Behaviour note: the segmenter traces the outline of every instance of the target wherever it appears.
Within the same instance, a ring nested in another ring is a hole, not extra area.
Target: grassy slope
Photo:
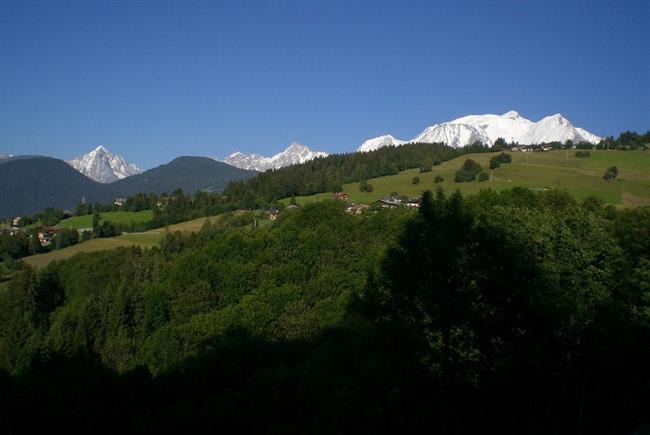
[[[486,170],[489,166],[489,160],[494,154],[469,154],[434,167],[432,172],[420,174],[418,169],[406,170],[396,175],[376,178],[369,181],[375,189],[370,193],[359,192],[359,183],[350,183],[342,186],[352,202],[371,203],[396,191],[401,194],[417,196],[423,191],[439,186],[446,190],[459,190],[464,193],[473,193],[489,188],[499,191],[517,186],[539,189],[557,187],[566,190],[577,198],[584,198],[591,195],[599,197],[611,204],[629,206],[650,205],[650,151],[592,151],[589,158],[579,159],[574,156],[575,151],[553,151],[540,153],[512,152],[513,162],[494,170],[492,182],[453,183],[454,174],[468,157],[480,163]],[[618,166],[619,176],[617,180],[608,182],[601,177],[609,166]],[[330,192],[316,195],[295,198],[299,204],[332,197]],[[433,182],[435,175],[442,175],[446,180],[437,185]],[[422,181],[417,185],[413,185],[412,180],[417,175]]]
[[[53,261],[67,259],[78,253],[85,252],[92,252],[130,246],[152,247],[159,244],[166,230],[165,227],[145,232],[127,234],[116,237],[95,239],[62,249],[43,254],[36,255],[23,258],[23,261],[29,265],[39,267],[43,267]],[[174,232],[178,231],[185,232],[195,232],[199,231],[206,219],[210,219],[213,222],[220,217],[216,216],[209,218],[201,218],[169,226],[169,231]]]
[[[100,214],[100,223],[106,220],[116,224],[122,223],[127,224],[131,222],[138,223],[142,223],[150,221],[153,216],[153,210],[145,210],[138,212],[130,212],[124,211],[106,212]],[[84,216],[75,216],[61,221],[57,226],[76,229],[85,228],[91,228],[93,216],[91,215],[86,215]]]

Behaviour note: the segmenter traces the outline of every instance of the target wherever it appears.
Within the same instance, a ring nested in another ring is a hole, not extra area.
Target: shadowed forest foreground
[[[388,433],[429,431],[433,433],[626,434],[650,430],[650,209],[617,210],[594,199],[579,202],[558,191],[538,192],[516,189],[499,193],[487,191],[471,197],[424,192],[419,213],[397,209],[351,217],[337,202],[315,203],[282,215],[270,228],[251,227],[245,215],[222,220],[193,235],[167,234],[160,249],[129,248],[80,255],[37,271],[28,268],[17,273],[0,296],[1,427],[9,433],[191,433],[245,431],[268,433]]]

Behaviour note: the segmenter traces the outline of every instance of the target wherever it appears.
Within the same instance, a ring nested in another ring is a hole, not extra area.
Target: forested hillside
[[[331,155],[298,165],[275,170],[268,171],[246,181],[230,183],[224,192],[230,202],[237,208],[253,208],[257,205],[267,203],[291,196],[308,195],[330,191],[340,191],[345,183],[360,181],[376,177],[396,174],[400,171],[425,165],[431,166],[470,152],[485,152],[489,149],[480,145],[462,148],[455,148],[440,144],[414,143],[397,147],[389,146],[373,151]]]
[[[61,160],[48,157],[32,156],[24,156],[0,160],[0,218],[25,215],[42,211],[49,207],[74,210],[80,202],[109,204],[117,197],[133,196],[139,193],[170,193],[179,189],[191,195],[199,191],[221,192],[230,181],[243,180],[254,176],[257,172],[236,168],[206,157],[180,157],[169,163],[112,183],[104,184],[94,181],[80,173],[67,163]]]
[[[12,433],[58,432],[83,433],[247,431],[293,433],[376,433],[426,431],[437,433],[629,433],[649,424],[650,304],[650,208],[619,211],[592,198],[579,203],[563,192],[516,189],[467,197],[425,192],[419,212],[397,209],[349,216],[340,202],[325,201],[282,213],[271,227],[259,227],[244,213],[206,226],[196,235],[167,234],[160,248],[145,250],[134,248],[80,255],[37,271],[28,268],[16,274],[0,297],[0,387]]]
[[[96,182],[79,173],[64,161],[48,157],[32,156],[23,156],[0,160],[0,218],[12,216],[21,216],[41,211],[49,207],[55,207],[73,209],[83,199],[90,202],[109,202],[118,194],[110,187]]]

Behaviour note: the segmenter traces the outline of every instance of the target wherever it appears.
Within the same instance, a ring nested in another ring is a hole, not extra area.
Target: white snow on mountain
[[[472,144],[477,142],[486,144],[490,143],[490,139],[483,129],[467,124],[458,124],[447,122],[448,123],[437,124],[427,128],[421,133],[409,142],[440,143],[444,143],[453,147],[461,147]]]
[[[576,129],[581,136],[588,142],[596,144],[600,142],[602,138],[598,136],[593,134],[582,128],[578,127],[576,127]]]
[[[110,183],[142,172],[136,165],[125,161],[121,156],[113,154],[100,144],[98,147],[86,154],[67,162],[69,164],[78,171],[90,178],[101,183]]]
[[[223,162],[242,169],[256,170],[260,172],[264,172],[270,169],[278,169],[287,166],[303,163],[319,157],[326,157],[328,153],[313,151],[301,144],[294,142],[283,151],[271,157],[266,157],[256,154],[245,154],[240,152],[236,152],[226,157]]]
[[[358,147],[357,151],[362,152],[366,152],[373,151],[380,148],[387,146],[398,146],[407,142],[396,138],[391,135],[383,135],[381,136],[369,139],[364,142]]]
[[[470,115],[426,128],[423,132],[408,142],[424,142],[428,143],[441,142],[454,147],[466,146],[478,142],[491,146],[499,137],[508,141],[528,145],[555,141],[564,142],[571,139],[574,143],[583,142],[597,143],[602,139],[582,128],[574,127],[570,121],[561,115],[557,114],[546,117],[537,122],[532,121],[525,118],[515,111],[510,111],[502,115],[491,114],[479,115]],[[375,138],[377,145],[374,149],[393,144],[383,142]],[[370,151],[365,146],[367,141],[359,147],[357,151]]]

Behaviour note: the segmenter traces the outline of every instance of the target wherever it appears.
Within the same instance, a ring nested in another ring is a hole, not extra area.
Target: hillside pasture
[[[558,150],[556,151],[527,153],[519,152],[512,152],[512,164],[503,164],[492,172],[492,181],[458,183],[454,181],[454,174],[468,158],[476,161],[489,171],[489,159],[498,153],[486,153],[468,154],[433,167],[431,172],[420,173],[418,169],[405,170],[395,175],[375,178],[367,181],[373,186],[373,191],[368,193],[359,191],[359,183],[350,183],[343,185],[343,190],[348,194],[350,201],[369,204],[394,192],[411,196],[419,196],[423,191],[440,187],[447,191],[458,190],[465,194],[475,193],[483,189],[491,189],[499,191],[519,186],[537,190],[543,190],[557,188],[566,191],[578,199],[595,196],[610,204],[628,207],[650,205],[650,151],[621,151],[609,150],[591,151],[591,158],[575,158],[575,150]],[[321,193],[315,195],[295,197],[298,204],[332,198],[332,193]],[[617,166],[620,174],[616,180],[608,181],[603,179],[604,171],[611,166]],[[434,178],[439,175],[444,177],[444,182],[434,183]],[[416,175],[422,180],[416,186],[411,182]],[[281,201],[286,204],[290,200],[286,198]]]
[[[132,246],[139,246],[143,248],[150,248],[159,245],[166,231],[173,232],[198,232],[207,219],[214,223],[219,219],[219,215],[207,218],[201,218],[144,232],[136,232],[122,235],[115,237],[94,239],[61,249],[42,254],[33,255],[22,259],[27,265],[38,267],[46,267],[50,262],[54,261],[67,259],[79,253],[86,253]]]
[[[128,225],[131,223],[137,224],[146,223],[152,220],[153,216],[153,210],[144,210],[139,212],[117,211],[100,213],[100,224],[106,221],[108,221],[114,224],[123,224]],[[61,228],[81,229],[86,228],[92,228],[93,215],[75,216],[62,220],[57,226]]]

